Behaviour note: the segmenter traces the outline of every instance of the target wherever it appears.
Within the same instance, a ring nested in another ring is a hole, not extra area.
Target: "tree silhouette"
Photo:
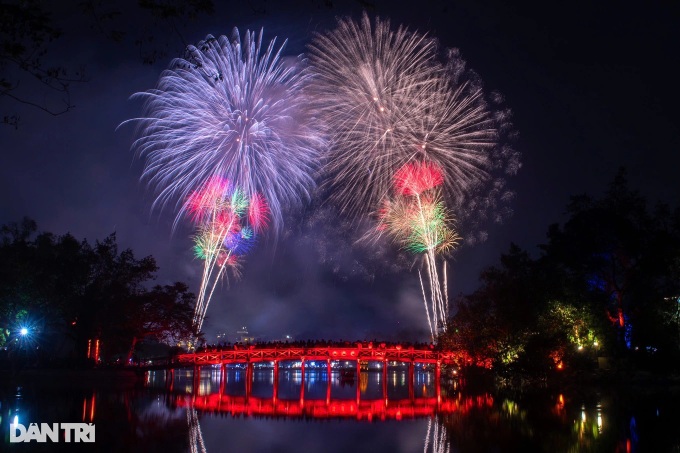
[[[72,84],[89,81],[84,64],[74,66],[59,47],[66,35],[80,29],[93,29],[92,39],[136,46],[143,64],[151,64],[171,53],[179,55],[186,46],[182,33],[187,24],[202,15],[215,12],[212,0],[169,0],[165,1],[149,0],[137,0],[133,6],[99,0],[88,0],[81,2],[52,2],[41,0],[2,0],[0,10],[0,97],[25,105],[53,116],[63,115],[75,107],[71,99]],[[1,123],[17,128],[20,122],[19,114],[7,112],[2,115]],[[131,15],[146,22],[145,27],[138,27],[129,19]]]
[[[587,363],[586,358],[605,353],[622,358],[632,358],[657,367],[674,362],[680,352],[680,207],[673,210],[662,204],[652,209],[642,195],[628,186],[626,172],[622,169],[617,174],[604,194],[598,198],[585,195],[573,196],[567,208],[568,218],[562,225],[549,226],[547,243],[539,246],[540,254],[535,258],[513,245],[500,259],[500,264],[482,271],[480,289],[458,300],[458,311],[450,321],[450,333],[442,337],[443,344],[465,349],[479,362],[490,360],[499,365],[508,365],[527,371],[540,366],[558,365],[569,361]]]
[[[181,339],[192,335],[193,296],[185,284],[179,282],[172,285],[148,287],[158,269],[152,256],[137,259],[130,248],[119,252],[115,233],[91,245],[85,240],[79,241],[70,235],[56,236],[50,233],[37,233],[36,223],[28,218],[21,223],[4,225],[0,230],[0,339],[6,345],[16,339],[20,327],[31,324],[33,338],[44,359],[63,351],[69,343],[74,357],[85,357],[88,340],[100,339],[104,357],[120,354],[126,357],[139,341],[152,339],[174,345]]]

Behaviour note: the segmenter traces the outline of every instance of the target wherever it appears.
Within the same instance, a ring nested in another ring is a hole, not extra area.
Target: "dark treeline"
[[[500,257],[500,263],[483,271],[480,277],[480,288],[473,293],[459,298],[457,313],[451,318],[448,332],[440,340],[444,347],[461,348],[469,353],[469,364],[490,367],[506,377],[521,374],[536,376],[604,368],[623,371],[643,370],[667,373],[677,371],[680,355],[680,207],[672,208],[663,204],[651,205],[636,191],[628,187],[625,170],[620,170],[601,199],[583,195],[572,197],[567,207],[568,218],[563,225],[551,225],[536,257],[514,245]]]
[[[35,365],[84,362],[90,349],[90,359],[97,353],[103,362],[127,362],[139,344],[146,342],[164,342],[172,344],[191,335],[194,296],[183,283],[161,286],[151,284],[158,269],[153,257],[136,258],[130,249],[119,251],[115,234],[93,244],[78,240],[71,235],[56,236],[51,233],[39,233],[35,222],[27,218],[20,222],[2,226],[0,230],[0,350],[3,359]]]

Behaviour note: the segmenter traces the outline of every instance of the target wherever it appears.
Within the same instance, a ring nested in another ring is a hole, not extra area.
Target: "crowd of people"
[[[245,342],[204,344],[197,348],[195,352],[214,352],[228,350],[280,349],[299,348],[313,349],[314,348],[370,348],[391,349],[438,350],[438,348],[434,343],[414,342],[390,342],[374,340],[370,341],[360,341],[326,340],[322,339],[320,340],[292,341]]]

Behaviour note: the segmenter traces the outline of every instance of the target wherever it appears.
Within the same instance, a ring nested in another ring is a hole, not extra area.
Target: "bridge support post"
[[[414,398],[414,373],[415,363],[412,359],[408,364],[408,381],[409,399],[413,400]]]
[[[361,372],[360,361],[361,360],[357,359],[356,364],[356,398],[357,406],[359,405],[360,399],[360,380]]]
[[[170,392],[172,392],[174,388],[174,368],[169,368],[171,369],[166,370],[165,379],[166,389]]]
[[[385,358],[383,361],[382,378],[382,395],[384,400],[387,401],[388,395],[387,389],[388,385],[388,362]]]
[[[305,358],[304,355],[301,359],[301,382],[300,399],[300,403],[303,408],[304,404],[305,382]]]
[[[331,394],[332,373],[331,364],[331,360],[327,358],[327,381],[326,400],[326,404],[329,405],[330,404]]]
[[[441,391],[440,387],[441,379],[441,362],[437,360],[435,370],[435,386],[438,405],[441,399]]]
[[[254,363],[249,360],[247,363],[246,374],[246,400],[250,397],[252,388],[253,374],[253,364]]]
[[[193,376],[193,392],[192,392],[195,397],[199,396],[200,382],[201,367],[198,365],[194,365]]]
[[[274,362],[273,368],[274,366],[273,375],[273,398],[275,404],[278,397],[278,385],[279,369],[278,360],[274,360],[273,364]]]
[[[226,381],[226,364],[225,362],[221,362],[220,367],[220,387],[219,391],[220,395],[223,395],[225,391]]]

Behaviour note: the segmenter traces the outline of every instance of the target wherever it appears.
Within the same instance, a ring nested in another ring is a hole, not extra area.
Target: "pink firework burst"
[[[224,266],[237,266],[238,261],[236,256],[228,253],[224,251],[221,251],[218,256],[217,259],[216,264],[221,267]]]
[[[428,190],[441,185],[444,181],[443,172],[441,168],[437,164],[429,162],[409,162],[396,171],[394,177],[394,186],[397,192],[405,196],[410,196],[419,195]]]
[[[189,195],[185,204],[185,208],[194,222],[198,222],[204,219],[207,215],[211,215],[215,210],[220,208],[220,205],[226,197],[230,190],[231,186],[230,182],[225,178],[218,176],[212,176],[201,189],[193,192]]]
[[[224,234],[238,232],[240,229],[240,225],[238,216],[231,212],[220,212],[215,215],[214,226],[213,228],[221,234]]]
[[[251,197],[248,212],[248,219],[251,226],[256,233],[260,233],[268,226],[270,219],[270,212],[269,207],[264,197],[260,193],[256,193]]]

